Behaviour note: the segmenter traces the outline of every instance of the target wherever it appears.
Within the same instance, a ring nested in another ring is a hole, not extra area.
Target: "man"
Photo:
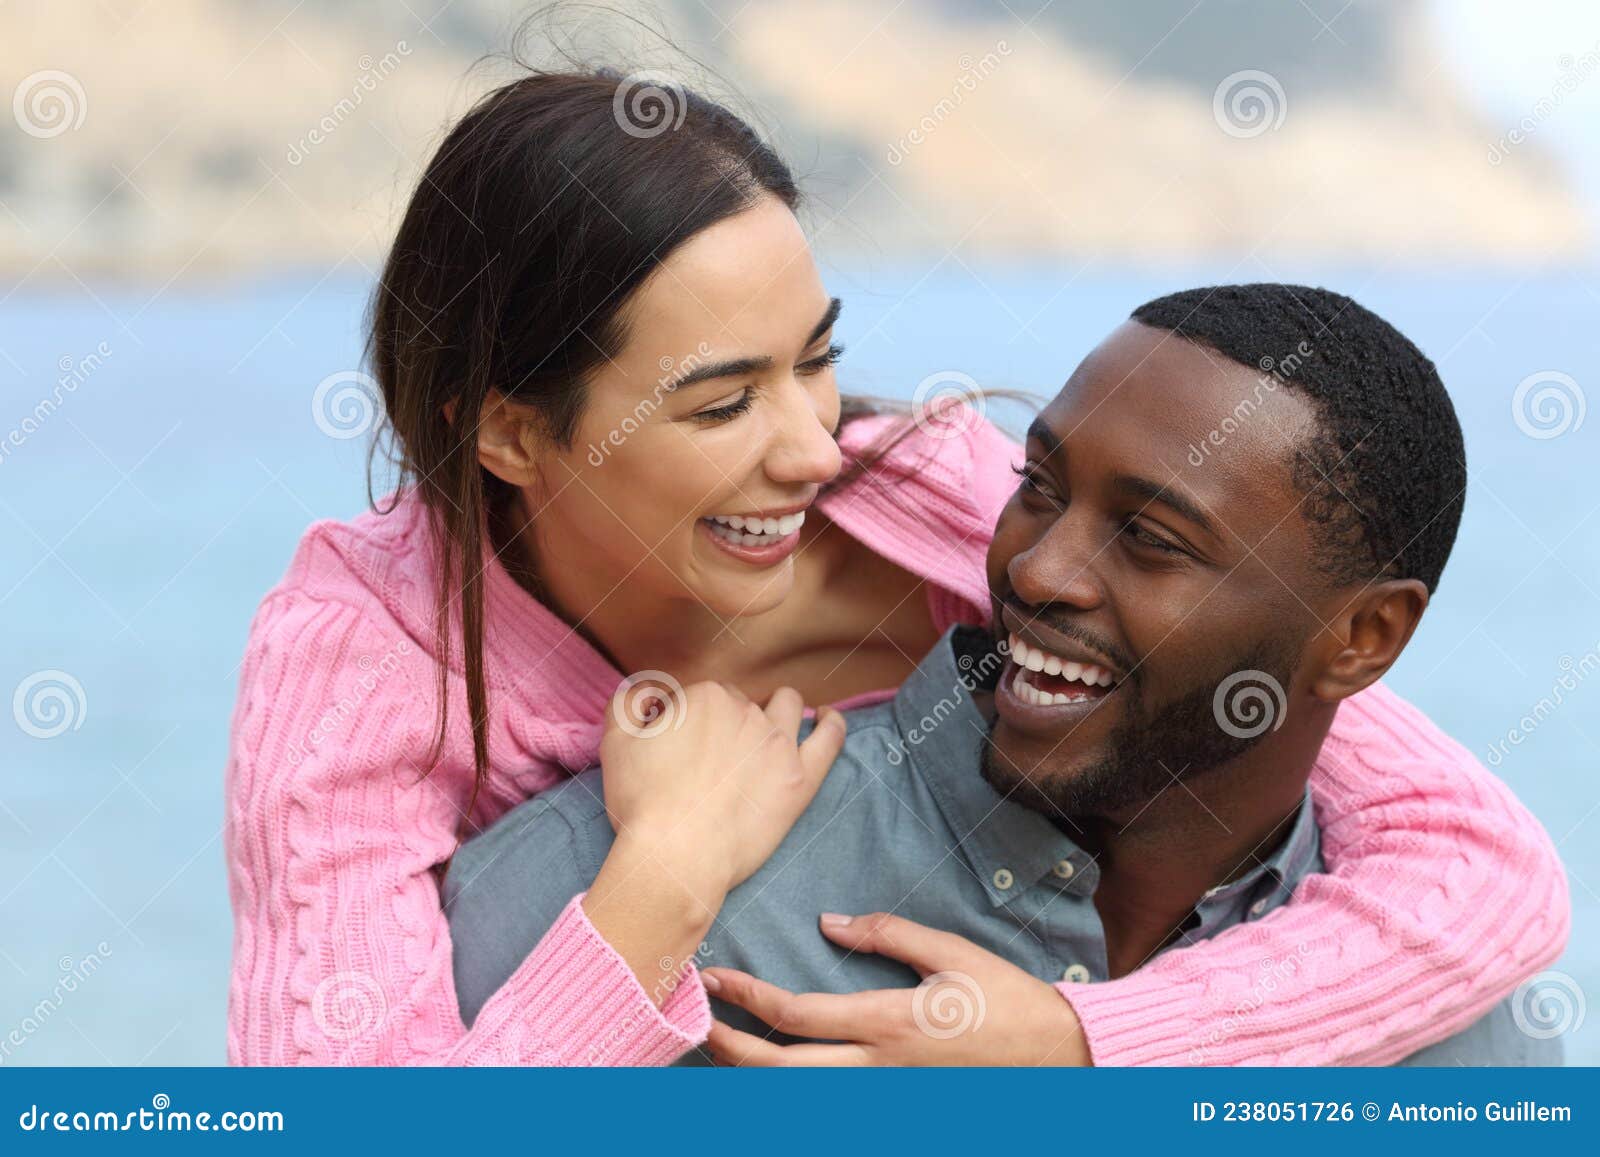
[[[1453,544],[1465,487],[1464,449],[1453,409],[1430,362],[1394,329],[1347,298],[1298,286],[1258,285],[1187,291],[1146,304],[1089,356],[1030,428],[1019,489],[1002,515],[988,558],[995,633],[957,629],[938,644],[891,704],[852,713],[846,747],[812,804],[767,864],[729,896],[699,960],[721,1022],[708,1043],[721,1058],[758,1063],[851,1063],[884,1007],[869,990],[909,986],[939,965],[885,943],[885,925],[823,916],[820,937],[811,913],[889,910],[975,944],[973,974],[940,971],[915,991],[915,1027],[933,1040],[980,1033],[986,1012],[1045,981],[1095,981],[1128,974],[1167,948],[1264,917],[1323,866],[1306,782],[1342,700],[1375,683],[1396,660],[1421,617]],[[516,810],[458,854],[446,884],[461,1007],[470,1019],[598,869],[611,838],[596,770]],[[1414,1063],[1558,1063],[1560,1046],[1518,1033],[1505,1004],[1462,1033],[1412,1058]],[[1076,1044],[1012,1023],[1016,1062],[1044,1062]],[[1337,946],[1307,942],[1300,958],[1263,962],[1260,988]],[[1195,1040],[1191,1059],[1203,1063],[1207,1041]]]

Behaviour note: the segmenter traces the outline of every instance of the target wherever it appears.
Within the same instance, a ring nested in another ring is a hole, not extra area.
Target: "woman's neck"
[[[815,517],[802,528],[800,547],[792,557],[793,575],[789,593],[779,605],[762,613],[730,617],[719,615],[682,587],[679,598],[654,596],[629,585],[628,576],[605,576],[583,573],[568,565],[536,568],[537,580],[529,582],[526,570],[518,579],[622,671],[664,670],[684,684],[711,678],[746,686],[753,674],[778,668],[804,638],[804,624],[815,616],[808,610],[827,600],[844,535],[823,535],[824,519]],[[525,540],[506,552],[526,559],[549,555]]]

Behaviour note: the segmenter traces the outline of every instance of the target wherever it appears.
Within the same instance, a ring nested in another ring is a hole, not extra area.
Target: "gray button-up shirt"
[[[916,972],[884,956],[847,952],[823,937],[815,926],[818,913],[888,911],[967,938],[1046,981],[1092,982],[1108,979],[1105,934],[1093,899],[1100,872],[1094,859],[1044,816],[1000,797],[979,774],[986,727],[971,690],[992,682],[1001,662],[984,635],[956,628],[937,644],[891,702],[850,712],[846,744],[816,797],[766,864],[728,896],[695,963],[741,969],[790,990],[841,993],[918,984]],[[443,887],[454,947],[454,976],[462,1013],[469,1023],[550,927],[572,896],[592,883],[614,839],[603,805],[600,769],[591,769],[512,810],[456,854]],[[1263,916],[1288,900],[1301,879],[1322,870],[1319,834],[1307,799],[1277,850],[1234,880],[1205,894],[1172,943],[1186,944]],[[1559,1044],[1525,1036],[1504,1004],[1464,1032],[1410,1058],[1417,1064],[1560,1064]],[[1300,964],[1286,960],[1258,962],[1261,999]],[[751,1031],[768,1032],[739,1008],[713,1001],[718,1018]],[[1206,1039],[1191,1042],[1195,1061],[1203,1062]]]

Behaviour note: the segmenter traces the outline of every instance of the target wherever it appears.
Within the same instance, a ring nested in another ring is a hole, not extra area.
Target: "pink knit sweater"
[[[692,973],[658,1008],[574,902],[467,1030],[459,1017],[436,873],[452,853],[473,776],[459,665],[453,663],[452,726],[441,764],[423,775],[434,719],[432,547],[418,500],[406,496],[392,513],[311,526],[281,583],[264,599],[250,631],[233,725],[227,783],[226,849],[236,924],[227,1045],[231,1062],[265,1064],[664,1063],[704,1037],[710,1021],[704,990]],[[1379,686],[1343,704],[1311,782],[1328,865],[1278,911],[1106,984],[1061,986],[1082,1019],[1097,1064],[1384,1063],[1458,1031],[1559,954],[1569,926],[1565,879],[1546,834],[1498,781],[1412,707]],[[910,438],[870,475],[820,503],[828,518],[926,581],[937,626],[988,619],[983,560],[997,515],[1013,488],[1017,446],[983,424],[958,439]],[[485,575],[491,778],[471,820],[485,825],[519,801],[595,761],[605,707],[622,674],[492,562]],[[882,422],[871,418],[846,429],[846,450],[869,442]]]

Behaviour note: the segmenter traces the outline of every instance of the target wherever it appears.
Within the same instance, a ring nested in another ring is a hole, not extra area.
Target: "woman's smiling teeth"
[[[1013,683],[1014,692],[1021,701],[1038,706],[1061,704],[1103,695],[1115,682],[1112,672],[1096,665],[1067,660],[1023,642],[1014,633],[1009,636],[1010,658],[1019,668]]]
[[[798,531],[805,521],[805,511],[800,511],[779,517],[734,516],[712,516],[706,520],[714,534],[731,543],[747,546],[768,546]]]

